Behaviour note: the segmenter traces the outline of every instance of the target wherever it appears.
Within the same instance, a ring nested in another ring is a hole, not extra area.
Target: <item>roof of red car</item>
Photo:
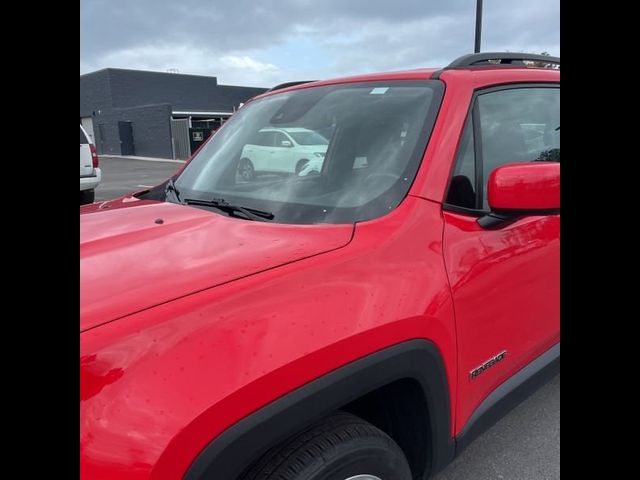
[[[424,68],[412,70],[387,72],[363,74],[352,76],[316,81],[309,82],[300,84],[285,88],[268,91],[261,95],[254,97],[259,98],[275,93],[312,87],[336,84],[362,82],[394,80],[424,80],[430,78],[433,73],[439,69],[436,68]]]
[[[320,86],[337,84],[363,82],[402,80],[425,80],[431,78],[434,73],[443,69],[435,68],[420,68],[420,69],[386,72],[364,74],[317,81],[306,82],[294,85],[289,87],[268,91],[261,95],[254,97],[259,98],[276,93]],[[502,74],[526,71],[530,74],[533,70],[547,72],[553,72],[559,74],[559,70],[554,70],[542,68],[537,68],[517,66],[474,66],[476,67],[458,68],[454,70],[461,71],[476,72],[489,70],[495,73],[499,72]]]

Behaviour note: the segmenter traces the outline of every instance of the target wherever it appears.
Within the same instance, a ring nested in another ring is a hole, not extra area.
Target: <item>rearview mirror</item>
[[[291,147],[292,145],[292,143],[291,142],[287,140],[283,140],[282,142],[281,140],[281,146],[284,147]]]

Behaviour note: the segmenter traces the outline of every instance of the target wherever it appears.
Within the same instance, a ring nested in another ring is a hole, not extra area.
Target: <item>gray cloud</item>
[[[107,67],[118,67],[163,70],[177,67],[181,72],[217,75],[221,82],[268,86],[276,82],[299,78],[328,78],[333,76],[379,70],[391,70],[424,66],[439,66],[473,49],[475,0],[314,0],[215,0],[183,0],[172,4],[153,0],[80,0],[80,61],[81,73]],[[559,0],[488,0],[484,2],[483,50],[544,51],[559,55]],[[317,55],[323,61],[296,64],[296,60],[274,57],[273,52],[285,51],[300,42],[311,47],[310,56]]]

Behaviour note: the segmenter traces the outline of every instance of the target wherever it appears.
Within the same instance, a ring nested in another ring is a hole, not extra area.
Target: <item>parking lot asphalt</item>
[[[560,373],[468,446],[452,464],[433,479],[437,480],[560,480]]]
[[[102,171],[102,181],[96,189],[95,201],[102,201],[115,198],[125,194],[137,191],[160,184],[174,174],[184,164],[173,162],[137,160],[124,157],[100,156],[100,167]]]
[[[450,465],[433,480],[556,480],[560,478],[560,374],[526,400],[475,441]],[[96,201],[101,201],[159,184],[171,176],[182,164],[178,163],[147,161],[105,156],[100,159],[103,176],[102,184],[96,189]]]

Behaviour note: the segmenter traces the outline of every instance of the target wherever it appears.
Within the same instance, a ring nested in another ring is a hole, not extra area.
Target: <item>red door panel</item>
[[[444,238],[444,255],[453,295],[457,326],[459,359],[458,382],[459,399],[456,420],[456,433],[460,432],[475,409],[495,388],[559,340],[559,215],[525,217],[500,229],[484,230],[477,223],[477,217],[444,212],[445,225]],[[503,351],[508,352],[503,360],[472,379],[470,372]]]

